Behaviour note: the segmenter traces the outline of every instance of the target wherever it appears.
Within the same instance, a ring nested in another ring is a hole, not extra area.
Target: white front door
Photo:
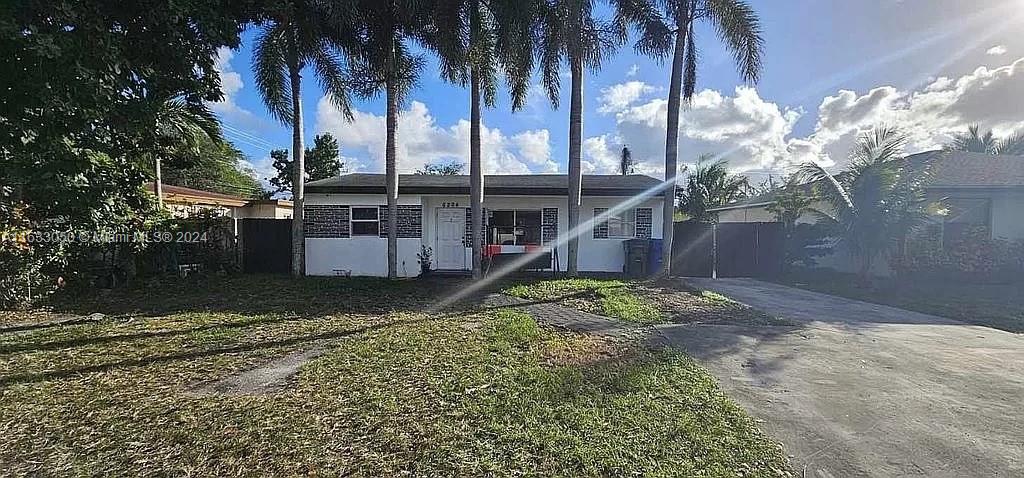
[[[465,247],[463,240],[465,229],[465,209],[437,208],[435,257],[437,269],[448,270],[466,270]]]

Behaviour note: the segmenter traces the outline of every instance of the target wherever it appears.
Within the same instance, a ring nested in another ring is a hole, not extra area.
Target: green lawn
[[[1024,333],[1024,282],[1013,284],[976,284],[967,282],[949,283],[932,283],[917,281],[903,281],[876,279],[871,287],[860,287],[853,275],[826,271],[803,270],[788,275],[780,279],[782,283],[820,292],[947,317],[973,324],[981,325],[1018,333]]]
[[[789,468],[778,446],[759,432],[752,420],[719,391],[713,377],[687,357],[676,352],[647,350],[638,344],[556,332],[539,326],[528,314],[511,310],[476,310],[470,304],[453,313],[426,315],[424,305],[463,285],[458,282],[385,281],[357,279],[310,279],[299,281],[277,277],[227,277],[184,283],[151,284],[143,289],[66,301],[56,305],[57,311],[110,313],[106,318],[65,326],[0,323],[0,468],[8,475],[328,475],[519,476],[523,475],[786,476]],[[196,394],[197,387],[294,351],[320,347],[327,352],[304,365],[289,387],[275,393],[240,397]],[[51,314],[36,314],[29,318],[37,322]]]

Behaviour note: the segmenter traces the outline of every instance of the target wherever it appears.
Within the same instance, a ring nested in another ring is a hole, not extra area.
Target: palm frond
[[[317,81],[324,93],[328,95],[332,104],[349,120],[353,119],[350,96],[350,88],[347,80],[348,76],[342,59],[332,51],[329,45],[324,42],[318,48],[314,48],[308,52],[308,62],[314,69]]]
[[[993,147],[993,153],[999,155],[1017,155],[1024,156],[1024,129],[1020,129],[997,141]]]
[[[751,6],[745,0],[704,0],[707,14],[715,27],[718,37],[725,43],[726,47],[732,54],[740,76],[746,81],[757,83],[762,70],[762,61],[764,41],[759,19]]]
[[[689,22],[686,34],[685,42],[686,42],[683,70],[682,98],[685,105],[689,105],[696,90],[697,78],[697,72],[699,60],[699,56],[696,46],[696,39],[694,35],[693,22]]]
[[[286,124],[291,124],[293,115],[291,94],[289,85],[290,81],[288,74],[288,33],[286,27],[278,24],[265,26],[257,37],[254,48],[252,64],[257,88],[264,103],[271,115],[276,119]]]

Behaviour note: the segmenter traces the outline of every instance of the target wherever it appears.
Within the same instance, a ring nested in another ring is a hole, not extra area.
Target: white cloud
[[[730,167],[736,170],[744,170],[781,167],[788,164],[789,158],[787,137],[802,111],[788,109],[781,109],[775,104],[761,99],[755,89],[748,87],[737,87],[733,96],[726,96],[714,90],[705,89],[695,95],[690,108],[682,112],[679,133],[679,160],[681,164],[694,162],[700,153],[715,154],[729,161]],[[663,175],[664,145],[666,134],[667,100],[658,98],[638,105],[624,107],[616,111],[616,133],[588,138],[584,143],[585,168],[598,173],[615,173],[618,167],[618,158],[623,144],[629,146],[639,173]]]
[[[988,55],[997,56],[1004,55],[1008,51],[1005,45],[995,45],[987,50],[986,53]]]
[[[632,77],[637,75],[639,71],[639,65],[637,64],[633,64],[629,69],[626,74],[627,77]]]
[[[210,109],[219,114],[224,120],[235,123],[244,127],[260,127],[264,123],[251,112],[239,106],[236,102],[236,95],[245,86],[241,76],[230,64],[235,55],[233,51],[225,46],[217,49],[217,56],[214,60],[214,68],[220,74],[221,88],[224,96],[221,101],[208,103]]]
[[[878,124],[889,124],[899,126],[910,135],[909,152],[939,148],[949,140],[952,134],[964,130],[970,124],[979,124],[984,129],[991,128],[998,134],[1004,134],[1024,124],[1024,112],[1020,107],[1024,102],[1024,57],[1011,64],[995,68],[980,67],[972,72],[958,78],[939,77],[918,91],[900,91],[890,86],[878,87],[862,95],[844,90],[825,98],[819,106],[819,119],[814,132],[800,144],[805,152],[817,151],[825,161],[842,162],[858,134]]]
[[[981,67],[959,77],[940,77],[915,90],[904,91],[892,86],[879,86],[863,93],[843,89],[822,99],[818,107],[816,124],[808,136],[793,136],[793,127],[804,111],[779,106],[760,97],[754,88],[738,87],[731,96],[706,88],[695,95],[690,109],[682,111],[679,135],[679,164],[692,163],[700,153],[714,154],[728,161],[732,170],[784,173],[802,162],[816,161],[826,166],[844,163],[858,135],[881,123],[899,126],[910,135],[907,153],[940,148],[955,133],[974,123],[1001,136],[1024,125],[1024,62],[1023,58],[1007,65],[993,68]],[[616,172],[621,145],[628,145],[641,173],[662,176],[667,110],[667,100],[658,98],[639,103],[634,101],[606,102],[609,107],[620,106],[614,110],[616,123],[614,132],[588,138],[584,143],[584,169],[589,172],[610,173]]]
[[[470,122],[462,119],[447,128],[438,125],[425,104],[414,100],[407,110],[400,112],[397,141],[398,170],[404,173],[412,172],[429,163],[453,161],[469,163]],[[481,147],[484,172],[490,174],[525,174],[557,171],[557,165],[551,158],[549,134],[546,129],[523,131],[510,137],[498,129],[481,125]],[[326,98],[322,98],[317,109],[317,131],[330,131],[338,140],[343,152],[348,156],[354,156],[353,151],[363,152],[360,160],[352,165],[352,170],[383,171],[386,139],[385,117],[357,110],[353,111],[354,120],[348,123],[344,117]]]
[[[629,106],[640,98],[645,94],[656,91],[658,89],[640,81],[631,81],[614,85],[607,87],[601,89],[601,94],[598,99],[600,105],[596,111],[606,114],[619,111]]]

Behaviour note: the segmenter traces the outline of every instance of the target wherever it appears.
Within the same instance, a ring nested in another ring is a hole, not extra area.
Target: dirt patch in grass
[[[610,338],[605,336],[589,335],[561,334],[552,336],[541,344],[541,359],[547,366],[572,366],[591,365],[609,361],[635,353],[635,349],[627,342]]]
[[[794,322],[772,316],[713,292],[698,289],[681,280],[674,279],[666,281],[637,283],[635,289],[637,294],[656,304],[671,322],[678,323],[729,324],[732,325],[796,325]]]
[[[262,395],[282,391],[303,365],[323,354],[324,350],[320,348],[315,349],[294,352],[252,369],[197,387],[193,392],[198,396],[220,395],[225,396]]]
[[[675,279],[662,281],[627,281],[603,279],[554,279],[519,283],[504,289],[507,294],[530,300],[554,302],[567,307],[605,316],[643,324],[664,323],[699,323],[765,325],[794,325],[792,321],[776,318],[710,291],[699,290],[680,280]]]

